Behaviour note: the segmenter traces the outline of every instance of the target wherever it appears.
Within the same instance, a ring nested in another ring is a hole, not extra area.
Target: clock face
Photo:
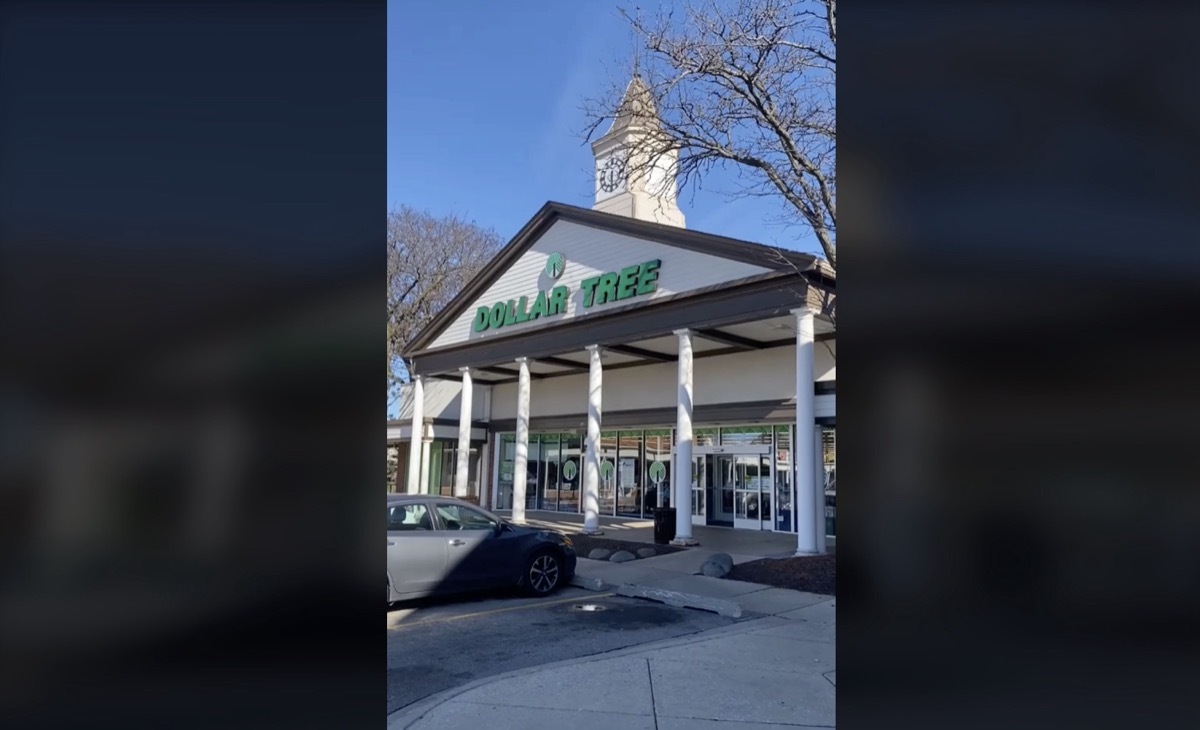
[[[599,182],[601,190],[607,193],[611,193],[617,190],[624,180],[626,172],[624,162],[616,156],[611,156],[605,163],[599,173]]]

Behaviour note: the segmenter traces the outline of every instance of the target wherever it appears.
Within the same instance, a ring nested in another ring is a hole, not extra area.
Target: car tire
[[[525,567],[522,577],[522,587],[527,594],[534,596],[547,596],[562,586],[564,573],[562,557],[552,550],[543,550],[534,554],[529,560]]]

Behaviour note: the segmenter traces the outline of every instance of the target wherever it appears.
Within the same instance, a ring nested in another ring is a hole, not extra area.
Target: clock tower
[[[685,225],[684,215],[678,206],[676,172],[678,154],[674,150],[652,156],[651,146],[660,124],[651,94],[641,77],[635,74],[626,90],[614,122],[606,133],[592,144],[595,161],[595,210],[681,227]]]

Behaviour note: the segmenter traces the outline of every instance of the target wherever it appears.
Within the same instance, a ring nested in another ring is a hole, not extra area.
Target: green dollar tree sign
[[[562,469],[564,478],[569,481],[573,481],[578,473],[578,468],[576,464],[573,460],[569,460],[564,464]]]
[[[558,279],[564,272],[566,263],[564,254],[555,252],[550,254],[546,262],[545,273],[552,279]]]
[[[614,466],[612,462],[607,460],[601,461],[600,470],[600,475],[603,480],[608,481],[611,479],[614,471]]]
[[[664,463],[660,461],[654,461],[649,468],[649,474],[650,478],[656,485],[660,484],[665,480],[666,474],[666,467]]]

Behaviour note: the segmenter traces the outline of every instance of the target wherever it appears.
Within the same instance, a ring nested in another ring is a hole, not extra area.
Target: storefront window
[[[836,453],[835,449],[836,431],[834,426],[821,426],[822,463],[824,478],[825,505],[826,534],[831,537],[836,536]]]
[[[671,502],[671,429],[645,431],[645,453],[647,494],[646,515],[654,507],[669,507]]]
[[[526,467],[525,505],[526,510],[539,510],[539,488],[541,484],[541,474],[542,470],[540,440],[540,435],[532,435],[528,436]]]
[[[560,466],[560,436],[556,434],[542,434],[541,439],[541,469],[540,502],[539,509],[554,511],[557,507],[559,488]]]
[[[795,532],[794,499],[791,458],[792,448],[792,429],[788,426],[776,426],[775,431],[775,447],[774,451],[775,465],[774,471],[776,496],[776,508],[774,529],[778,531]]]
[[[443,443],[435,440],[431,442],[429,451],[430,457],[428,469],[428,483],[421,486],[420,492],[431,494],[441,494],[441,479],[443,472]]]
[[[440,453],[435,469],[431,464],[431,480],[435,487],[431,492],[444,496],[455,496],[458,458],[458,442],[435,442],[431,447],[431,458]],[[471,446],[468,457],[468,470],[466,499],[477,500],[479,493],[479,484],[478,480],[480,452],[480,444],[476,443]]]
[[[614,515],[617,475],[617,462],[618,432],[604,432],[601,437],[599,459],[599,506],[598,510],[600,515]]]
[[[717,445],[718,437],[718,429],[714,428],[695,428],[693,431],[693,446],[713,446]],[[676,444],[677,439],[673,429],[672,438],[672,444]]]
[[[643,487],[642,431],[623,431],[619,433],[618,444],[617,479],[617,514],[629,516],[641,516],[644,498]]]
[[[405,487],[404,477],[406,464],[402,459],[407,453],[406,443],[397,443],[387,445],[387,489],[388,493],[403,492]]]
[[[560,456],[560,483],[557,506],[560,512],[569,512],[578,513],[580,509],[580,486],[582,482],[583,466],[581,459],[581,451],[582,437],[575,434],[565,434],[561,437]]]
[[[735,427],[725,427],[720,429],[721,445],[772,445],[772,426],[737,426]]]
[[[501,510],[508,510],[512,509],[513,478],[515,455],[515,436],[511,434],[502,434],[500,438],[500,459],[496,503],[495,508]]]
[[[456,446],[449,444],[434,444],[435,449],[440,452],[440,463],[437,472],[437,479],[433,482],[438,486],[431,492],[444,496],[453,496],[457,469],[457,463]]]

